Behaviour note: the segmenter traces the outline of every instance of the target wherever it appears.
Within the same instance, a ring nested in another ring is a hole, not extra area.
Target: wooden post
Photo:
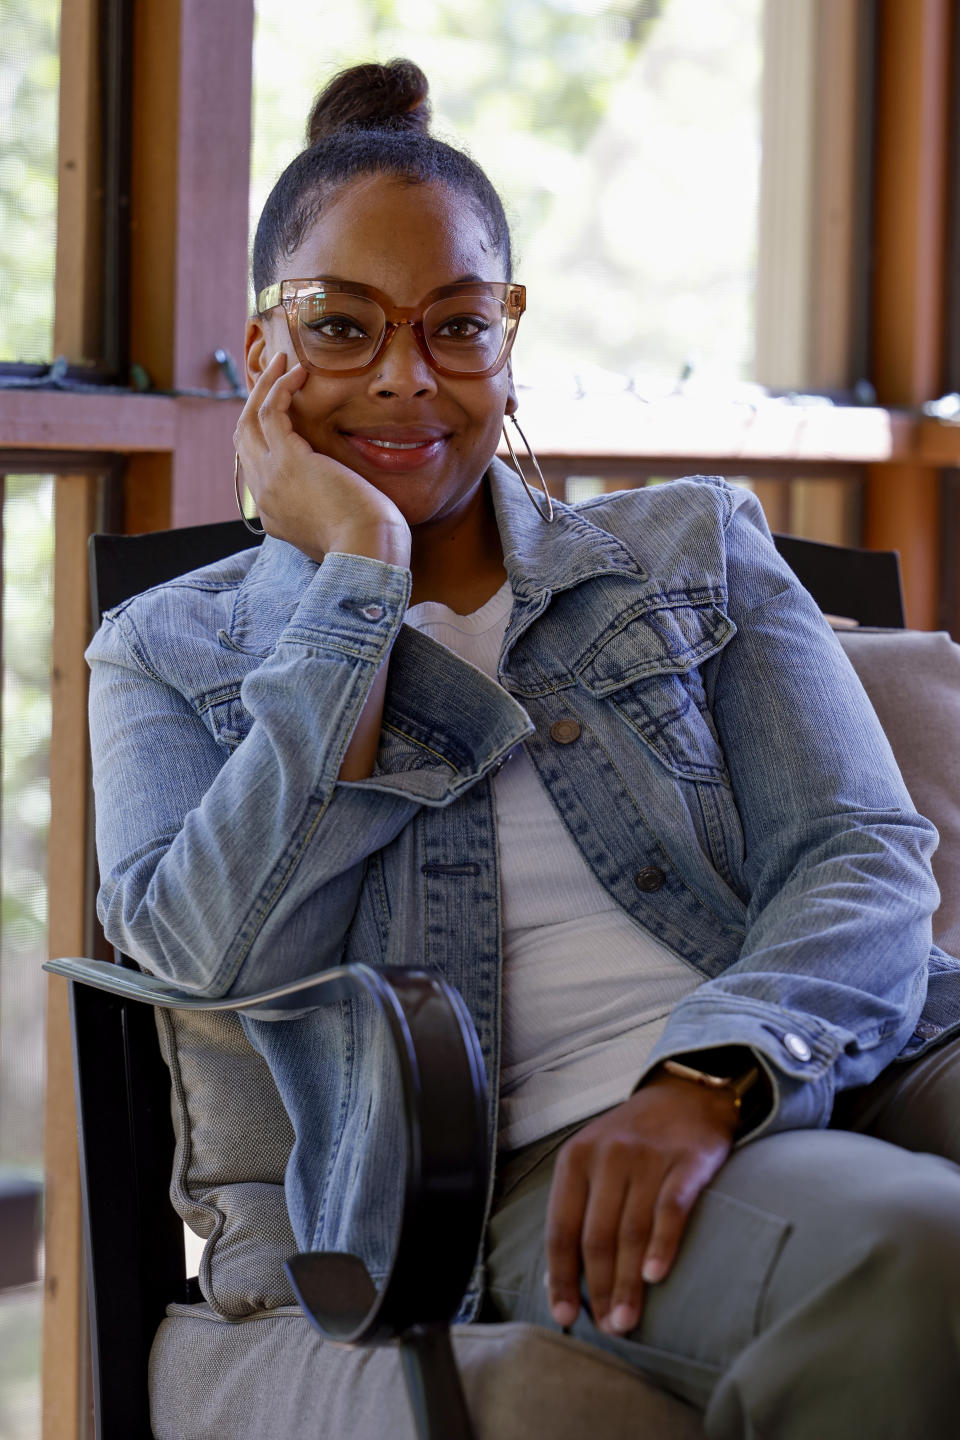
[[[159,388],[218,388],[221,379],[212,352],[221,345],[240,357],[246,302],[247,227],[253,0],[141,0],[135,8],[130,289],[131,359],[144,366]],[[88,791],[85,648],[89,613],[86,540],[95,522],[96,477],[63,474],[57,478],[52,747],[51,751],[50,948],[53,955],[84,953]],[[87,1362],[80,1208],[71,1055],[65,985],[53,981],[48,1001],[46,1295],[44,1321],[43,1440],[81,1440],[88,1434]],[[97,7],[94,0],[61,0],[60,176],[55,334],[57,351],[77,363],[100,355],[99,231],[99,159]],[[236,401],[177,401],[176,422],[152,451],[133,443],[127,478],[127,528],[140,530],[230,516],[233,507],[230,438],[241,404]],[[147,419],[148,400],[131,400],[138,416]]]
[[[89,637],[89,593],[86,542],[95,518],[96,476],[57,476],[55,485],[54,625],[52,664],[52,726],[50,760],[51,823],[48,848],[50,957],[84,954],[89,773],[86,715],[87,678],[83,652]],[[43,1339],[43,1440],[83,1440],[86,1434],[85,1294],[71,1044],[66,981],[50,978],[48,992],[47,1019],[45,1295]]]
[[[947,185],[949,68],[953,6],[946,0],[882,0],[879,7],[872,361],[875,385],[881,404],[916,406],[940,393],[942,378],[942,318],[945,301],[944,265]],[[877,548],[896,548],[901,551],[908,624],[919,629],[937,624],[939,591],[939,475],[935,469],[914,464],[870,467],[865,498],[865,544]]]
[[[155,384],[164,388],[224,388],[213,351],[223,346],[240,362],[247,305],[247,250],[253,15],[253,0],[142,0],[135,15],[131,287],[131,359],[145,367]],[[231,436],[239,414],[240,402],[195,400],[179,406],[176,447],[166,455],[132,458],[127,469],[128,517],[150,517],[154,524],[185,525],[234,515]]]
[[[58,234],[69,238],[67,243],[57,246],[55,280],[56,305],[54,331],[54,355],[64,355],[74,365],[99,359],[100,325],[99,249],[102,242],[99,195],[101,176],[97,96],[98,80],[97,5],[94,0],[61,0],[58,189]]]
[[[93,524],[95,479],[89,476],[59,476],[55,483],[54,624],[51,679],[52,723],[50,759],[51,821],[48,848],[48,937],[51,956],[84,953],[88,772],[86,728],[86,669],[82,656],[88,635],[89,593],[86,564],[86,538]],[[51,980],[48,985],[46,1027],[44,1299],[42,1381],[43,1440],[85,1440],[89,1428],[82,1226],[70,1031],[66,982]],[[55,280],[54,350],[74,363],[96,360],[101,340],[97,253],[100,246],[97,5],[94,0],[61,0],[58,192],[58,237]]]

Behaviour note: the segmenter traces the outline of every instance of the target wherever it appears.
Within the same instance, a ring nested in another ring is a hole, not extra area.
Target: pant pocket
[[[791,1228],[790,1221],[710,1188],[701,1195],[688,1226],[679,1254],[666,1282],[647,1288],[642,1322],[631,1338],[655,1349],[674,1353],[711,1368],[725,1369],[759,1332],[761,1315],[771,1274]]]

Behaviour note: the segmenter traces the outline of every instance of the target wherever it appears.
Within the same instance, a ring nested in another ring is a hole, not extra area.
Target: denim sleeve
[[[92,671],[90,709],[101,886],[97,908],[108,939],[153,973],[211,996],[248,993],[337,963],[359,894],[365,858],[391,841],[419,808],[412,799],[335,785],[341,760],[376,674],[399,632],[409,598],[410,572],[363,557],[330,554],[318,569],[269,657],[246,677],[240,695],[253,720],[249,734],[228,758],[188,700],[158,674],[130,616],[108,619],[88,652]],[[343,601],[352,592],[378,595],[382,603],[356,608]],[[317,926],[316,894],[323,892],[323,926]],[[307,899],[313,923],[303,921]]]
[[[745,941],[738,962],[680,1003],[671,1017],[655,1057],[726,1044],[748,1045],[759,1055],[774,1085],[774,1110],[757,1133],[827,1124],[837,1089],[868,1083],[901,1050],[911,1034],[923,1004],[932,939],[931,918],[940,897],[928,862],[938,840],[934,826],[916,814],[878,720],[842,649],[811,598],[777,554],[756,499],[740,491],[727,528],[729,611],[738,632],[706,674],[713,718],[725,752],[744,837],[748,904]]]

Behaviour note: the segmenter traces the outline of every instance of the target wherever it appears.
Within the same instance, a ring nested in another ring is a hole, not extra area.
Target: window
[[[0,361],[39,362],[52,360],[57,192],[59,0],[5,0],[0,9]]]
[[[662,394],[692,370],[702,382],[727,386],[754,376],[754,310],[760,158],[763,0],[733,0],[719,7],[693,0],[641,0],[625,5],[603,0],[521,0],[508,6],[425,0],[415,6],[364,0],[346,10],[327,2],[305,34],[298,0],[257,0],[251,225],[278,173],[301,147],[309,100],[333,72],[357,60],[405,55],[419,63],[430,79],[435,133],[471,150],[503,195],[514,234],[517,275],[528,287],[528,310],[517,342],[515,367],[522,382],[570,394],[579,376],[581,388],[608,388],[629,379],[641,393]]]
[[[2,879],[2,918],[0,938],[0,1174],[22,1186],[43,1176],[43,1146],[45,981],[41,966],[47,955],[47,845],[49,817],[50,682],[52,623],[53,485],[51,476],[8,475],[3,482],[2,625],[0,632],[3,690],[0,748],[3,776],[0,848]],[[4,1383],[0,1390],[0,1432],[12,1440],[27,1440],[39,1431],[39,1392],[41,1285],[27,1284],[0,1295],[0,1352]]]

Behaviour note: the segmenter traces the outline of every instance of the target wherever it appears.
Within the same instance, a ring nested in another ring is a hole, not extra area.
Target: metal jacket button
[[[635,877],[635,883],[638,889],[645,893],[655,892],[663,886],[666,878],[665,873],[661,868],[654,866],[648,866],[640,870]]]
[[[916,1035],[923,1039],[932,1039],[941,1034],[942,1030],[941,1026],[933,1022],[925,1021],[920,1021],[915,1028]]]
[[[555,722],[550,729],[550,736],[557,744],[566,745],[577,740],[581,734],[581,725],[574,719],[563,719]]]
[[[367,619],[371,621],[377,621],[383,618],[385,614],[385,609],[382,605],[373,603],[362,608],[360,613]]]
[[[799,1061],[805,1062],[810,1060],[812,1054],[811,1047],[803,1037],[793,1033],[786,1033],[783,1039],[784,1046],[793,1057]]]

